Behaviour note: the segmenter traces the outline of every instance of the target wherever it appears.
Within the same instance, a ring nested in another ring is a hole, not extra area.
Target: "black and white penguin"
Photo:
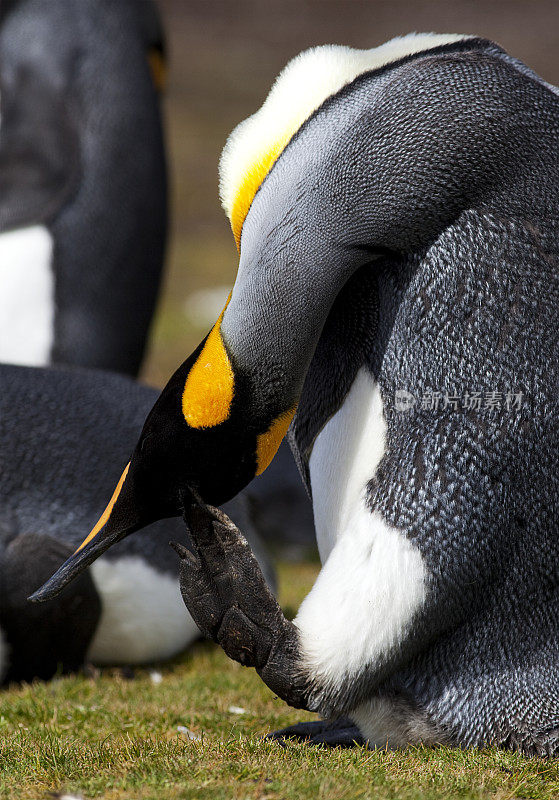
[[[195,544],[195,555],[181,549],[183,597],[200,627],[238,661],[255,667],[268,685],[292,705],[318,711],[324,718],[347,716],[358,730],[314,723],[291,732],[319,740],[360,735],[372,745],[443,742],[463,746],[492,744],[538,754],[559,753],[559,454],[558,450],[559,216],[559,98],[555,90],[492,42],[466,36],[410,35],[365,52],[334,46],[309,50],[286,66],[261,110],[239,126],[228,141],[221,164],[222,195],[240,251],[239,272],[227,306],[209,336],[175,373],[147,418],[138,445],[104,514],[79,549],[34,598],[47,599],[114,543],[156,518],[184,512]],[[244,540],[228,519],[199,500],[219,505],[266,468],[290,424],[293,444],[311,490],[323,569],[293,623],[287,622],[263,583]]]
[[[165,48],[161,24],[153,0],[50,0],[4,0],[0,5],[0,301],[0,362],[39,365],[55,363],[112,369],[131,374],[138,371],[158,289],[163,260],[166,223],[166,187],[165,164],[157,94],[164,84]],[[312,512],[287,448],[282,448],[272,474],[253,487],[259,529],[266,538],[308,547],[314,543]]]
[[[199,635],[197,626],[185,612],[179,589],[179,564],[168,544],[170,538],[185,541],[184,525],[177,518],[159,522],[108,552],[52,603],[39,606],[28,603],[26,596],[78,547],[81,532],[97,519],[122,464],[132,451],[144,419],[159,393],[126,377],[103,371],[52,368],[48,369],[0,365],[0,423],[0,681],[47,679],[59,669],[71,672],[88,660],[98,664],[137,664],[166,659],[182,650]],[[243,495],[226,505],[229,512],[241,527],[247,526],[271,586],[274,580],[273,570],[253,527],[251,502]]]
[[[159,285],[163,261],[166,230],[166,172],[157,87],[162,80],[163,40],[155,5],[149,0],[2,0],[0,15],[0,298],[0,362],[34,365],[61,363],[110,369],[136,375],[141,361]]]

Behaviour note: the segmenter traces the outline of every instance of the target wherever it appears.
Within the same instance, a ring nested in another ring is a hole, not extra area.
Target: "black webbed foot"
[[[297,630],[293,624],[286,620],[279,605],[267,586],[259,566],[247,542],[234,524],[220,509],[206,505],[199,497],[185,497],[184,518],[190,533],[194,552],[176,543],[171,543],[181,559],[180,584],[184,602],[203,634],[217,642],[229,657],[246,666],[254,666],[266,684],[280,697],[294,707],[305,708],[308,702],[304,684],[298,673],[299,651]]]
[[[292,739],[305,743],[316,745],[322,744],[331,747],[337,747],[348,748],[356,746],[364,746],[366,742],[356,726],[347,717],[333,721],[321,720],[321,721],[301,723],[271,733],[265,738],[278,741],[282,745],[285,740]]]

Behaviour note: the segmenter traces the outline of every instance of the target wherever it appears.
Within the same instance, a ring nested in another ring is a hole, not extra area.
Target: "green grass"
[[[559,797],[559,764],[492,750],[478,751],[412,748],[405,751],[329,750],[289,743],[285,748],[262,739],[264,733],[312,716],[288,708],[268,691],[254,672],[228,661],[221,650],[202,642],[173,662],[157,667],[164,678],[159,685],[152,682],[149,669],[137,669],[131,679],[116,669],[13,688],[0,693],[0,799],[32,800],[69,792],[86,798],[170,800],[174,798],[240,800],[314,800],[470,798],[539,798],[546,800]],[[292,614],[316,577],[317,564],[281,565],[280,586],[284,607]],[[177,730],[181,725],[200,738],[192,740]],[[244,715],[231,712],[232,705],[245,709]]]

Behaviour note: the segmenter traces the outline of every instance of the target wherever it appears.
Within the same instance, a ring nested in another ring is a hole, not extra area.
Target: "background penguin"
[[[3,0],[0,15],[0,361],[36,365],[61,362],[137,374],[160,282],[166,230],[166,171],[157,90],[162,81],[163,43],[157,12],[151,0]]]
[[[267,684],[289,703],[330,716],[348,715],[371,745],[444,742],[463,746],[495,744],[541,755],[559,753],[559,646],[557,389],[559,212],[559,100],[557,93],[491,42],[464,36],[412,35],[367,52],[329,46],[305,53],[286,68],[261,111],[240,126],[230,139],[222,163],[222,194],[240,250],[240,268],[230,300],[209,336],[173,376],[147,418],[138,445],[104,514],[77,552],[34,598],[47,599],[113,543],[157,517],[184,511],[196,546],[194,556],[183,550],[182,595],[201,628],[240,662],[255,666]],[[223,516],[191,498],[190,486],[206,501],[220,503],[265,469],[296,412],[291,435],[312,490],[323,569],[293,623],[288,623],[263,584],[245,541]],[[321,735],[321,723],[305,730]]]
[[[140,433],[142,422],[159,393],[125,377],[99,371],[28,368],[2,364],[0,403],[0,681],[51,677],[60,666],[64,671],[75,670],[87,659],[99,664],[112,663],[136,664],[168,658],[185,648],[200,633],[185,611],[179,590],[177,558],[168,545],[170,537],[186,542],[183,523],[175,518],[159,522],[113,549],[60,595],[56,602],[38,607],[25,599],[78,546],[84,527],[90,527],[99,515],[106,497]],[[242,495],[226,507],[248,534],[272,586],[273,572],[254,530],[248,499]]]
[[[163,82],[166,52],[156,5],[149,0],[13,0],[0,7],[0,362],[38,365],[57,363],[106,368],[135,375],[138,371],[156,298],[163,262],[167,212],[165,163],[157,93]],[[253,487],[255,521],[262,535],[272,543],[285,543],[296,553],[315,545],[312,511],[287,447],[282,447],[272,471]]]

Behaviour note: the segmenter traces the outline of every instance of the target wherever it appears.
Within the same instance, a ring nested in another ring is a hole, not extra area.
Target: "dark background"
[[[552,83],[559,84],[559,2],[481,2],[462,0],[413,2],[364,0],[158,0],[167,36],[169,75],[164,103],[171,182],[172,218],[167,277],[152,332],[151,345],[143,373],[145,379],[160,386],[200,340],[217,315],[234,280],[237,256],[231,232],[218,200],[217,171],[220,152],[232,127],[259,108],[276,76],[289,59],[310,46],[333,43],[368,48],[411,31],[474,34],[493,39]],[[212,293],[198,294],[202,289],[222,287]]]

